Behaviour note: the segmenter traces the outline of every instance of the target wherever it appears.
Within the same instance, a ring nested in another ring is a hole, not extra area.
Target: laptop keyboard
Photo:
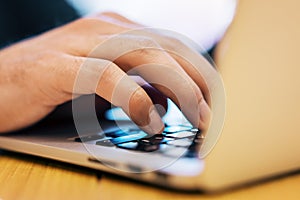
[[[168,156],[172,157],[184,154],[184,156],[189,157],[197,157],[200,148],[204,138],[201,133],[197,128],[193,128],[186,126],[166,126],[163,133],[154,135],[150,137],[143,131],[139,129],[130,129],[122,130],[120,129],[104,133],[106,134],[97,134],[79,137],[75,138],[75,142],[83,142],[96,145],[108,147],[112,147],[124,149],[133,151],[146,152],[153,152],[162,153]]]

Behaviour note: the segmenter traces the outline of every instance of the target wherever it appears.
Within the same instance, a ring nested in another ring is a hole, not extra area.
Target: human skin
[[[193,72],[191,65],[177,55],[167,52],[144,48],[144,46],[148,46],[160,48],[163,43],[171,48],[174,43],[182,45],[178,40],[154,33],[135,35],[129,39],[121,36],[118,41],[125,47],[134,44],[142,48],[123,55],[116,60],[109,57],[111,50],[119,47],[113,46],[99,51],[97,55],[89,56],[92,50],[110,37],[117,34],[144,27],[114,13],[103,13],[79,19],[66,25],[52,30],[40,35],[15,44],[0,51],[0,133],[18,130],[33,124],[44,118],[58,106],[82,95],[95,93],[113,104],[122,108],[134,122],[149,134],[157,134],[163,131],[164,125],[151,99],[145,90],[136,82],[125,73],[138,66],[155,64],[154,68],[147,68],[147,72],[137,71],[137,73],[148,82],[153,82],[152,78],[163,78],[173,73],[173,78],[165,80],[165,84],[170,86],[169,89],[158,84],[150,84],[154,87],[163,95],[172,99],[180,108],[193,125],[201,129],[207,129],[210,119],[210,109],[207,102],[209,94],[204,79],[198,74]],[[95,88],[87,86],[82,91],[74,91],[74,85],[79,72],[88,79],[100,74]],[[120,91],[118,97],[113,96],[115,91]],[[184,96],[194,96],[192,100]],[[179,101],[178,96],[181,96],[183,100]]]

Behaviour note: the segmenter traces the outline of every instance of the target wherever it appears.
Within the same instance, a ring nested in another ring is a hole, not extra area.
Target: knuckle
[[[158,43],[152,38],[148,37],[142,37],[139,42],[141,43],[139,44],[143,47],[159,47]]]
[[[119,80],[122,76],[120,75],[123,75],[120,71],[119,67],[114,63],[110,61],[102,61],[105,63],[101,63],[104,67],[101,74],[102,74],[103,77],[110,77],[110,80],[115,80],[115,81]]]
[[[138,37],[136,43],[137,41],[138,48],[133,52],[137,55],[143,57],[145,56],[154,54],[157,51],[153,51],[156,49],[157,50],[161,48],[157,42],[153,39],[148,37]]]
[[[168,48],[174,50],[172,49],[183,48],[181,47],[185,46],[183,42],[180,39],[173,37],[168,36],[164,38],[164,46],[165,44],[167,48],[168,46]]]

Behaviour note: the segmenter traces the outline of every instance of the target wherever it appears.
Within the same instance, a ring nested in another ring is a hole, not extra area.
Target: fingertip
[[[200,117],[199,128],[202,130],[207,130],[209,127],[211,119],[211,110],[206,101],[204,99],[200,101],[199,106]]]
[[[150,122],[145,126],[141,127],[144,131],[146,131],[149,135],[153,135],[162,133],[165,127],[164,128],[164,124],[160,116],[156,110],[155,108],[154,108],[150,110],[149,115]]]

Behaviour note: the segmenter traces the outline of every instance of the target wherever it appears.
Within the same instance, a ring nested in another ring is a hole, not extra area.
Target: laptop
[[[187,190],[212,192],[243,185],[300,170],[300,129],[299,125],[300,114],[299,110],[300,92],[298,88],[300,84],[296,45],[290,45],[291,50],[287,52],[282,51],[278,56],[278,48],[270,49],[261,53],[260,48],[274,45],[267,34],[253,32],[238,28],[252,18],[239,18],[234,23],[225,37],[216,49],[215,59],[226,90],[226,103],[221,101],[221,112],[217,109],[213,114],[212,120],[217,126],[211,125],[206,134],[191,126],[175,109],[169,113],[170,121],[166,120],[166,128],[162,134],[150,137],[145,136],[143,132],[129,120],[123,119],[117,107],[106,114],[108,119],[112,116],[119,116],[118,120],[108,120],[101,122],[102,131],[97,131],[89,125],[89,119],[81,131],[85,134],[78,134],[72,123],[58,123],[53,126],[41,125],[14,133],[0,135],[0,147],[5,149],[61,161],[99,170],[165,187],[181,190]],[[246,29],[253,30],[263,24],[257,23],[250,24]],[[180,123],[172,121],[175,115]],[[252,36],[257,39],[251,41]],[[213,140],[209,135],[214,135]]]

